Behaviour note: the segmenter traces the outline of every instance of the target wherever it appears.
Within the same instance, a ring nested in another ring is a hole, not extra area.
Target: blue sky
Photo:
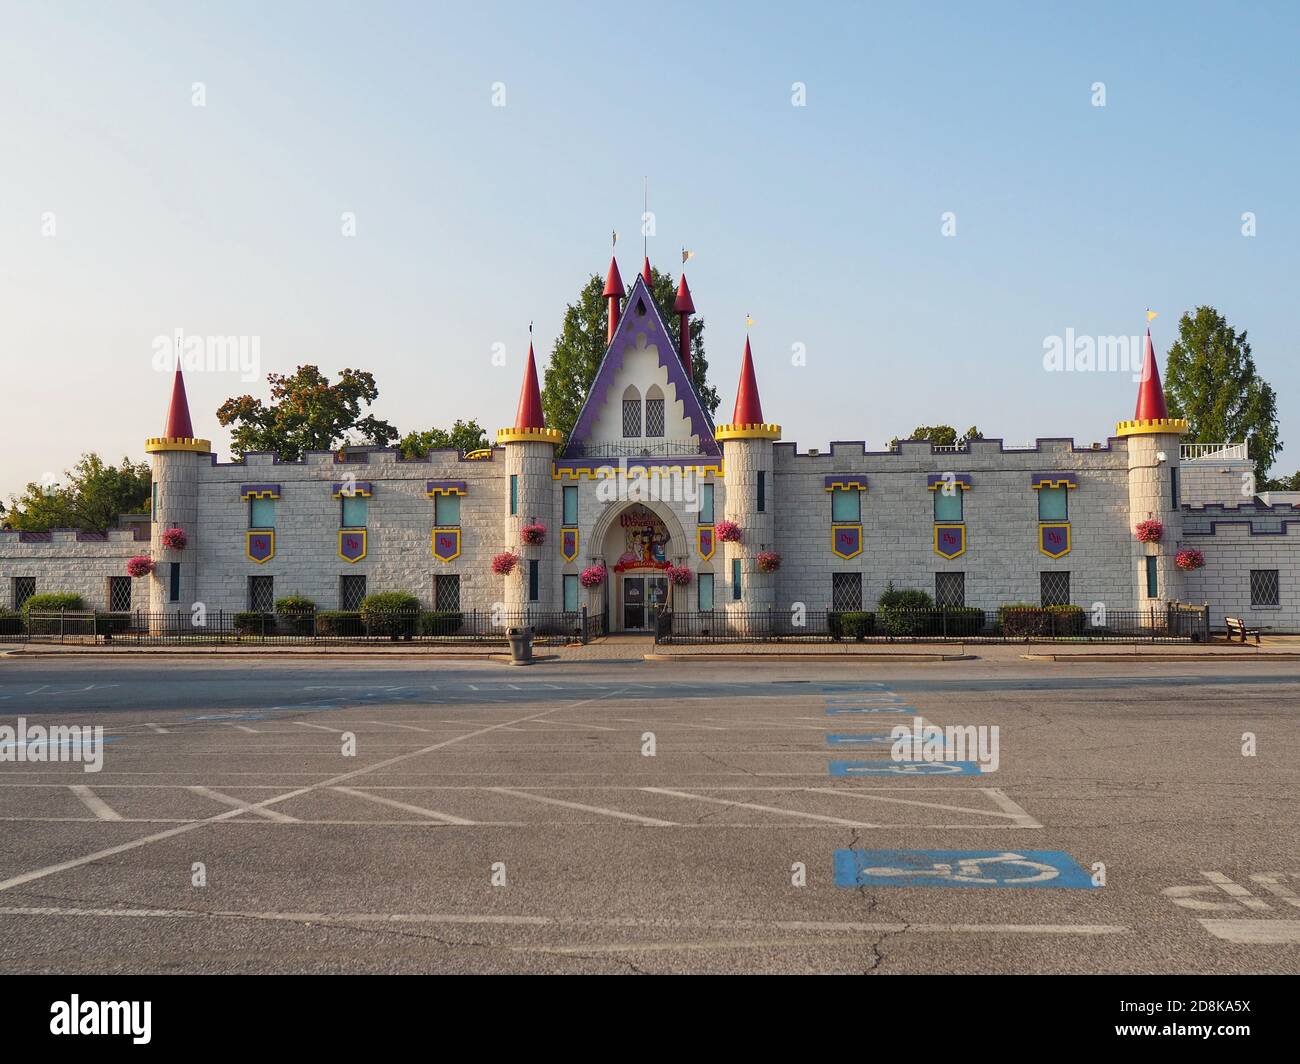
[[[876,448],[919,423],[973,424],[1013,442],[1049,435],[1102,440],[1133,410],[1136,387],[1127,373],[1045,373],[1045,337],[1139,334],[1149,305],[1162,357],[1182,311],[1210,302],[1250,335],[1259,369],[1278,391],[1285,449],[1274,472],[1300,465],[1300,383],[1295,336],[1300,17],[1294,5],[1090,4],[1064,10],[1041,4],[658,4],[648,7],[579,4],[1,3],[0,8],[0,234],[0,349],[6,385],[0,407],[0,496],[71,464],[82,450],[141,457],[144,437],[161,433],[169,384],[153,367],[153,338],[173,333],[258,336],[264,373],[308,362],[373,370],[382,391],[374,412],[406,431],[473,416],[493,432],[512,417],[531,319],[543,365],[567,303],[590,274],[604,272],[615,227],[625,279],[636,272],[643,175],[657,223],[651,260],[676,274],[683,244],[697,253],[687,269],[727,419],[749,315],[765,414],[803,448],[862,438]],[[266,387],[215,371],[187,377],[196,431],[227,452],[213,412],[225,397]],[[357,236],[341,236],[341,214],[355,212]],[[791,106],[793,82],[806,84],[806,107]],[[956,214],[956,236],[941,235],[943,212]],[[1245,211],[1257,216],[1257,236],[1240,233]],[[1093,83],[1105,83],[1106,107],[1093,107]],[[193,83],[205,85],[206,107],[192,106]],[[495,82],[505,84],[505,107],[491,106]],[[792,345],[805,345],[807,365],[792,365]]]

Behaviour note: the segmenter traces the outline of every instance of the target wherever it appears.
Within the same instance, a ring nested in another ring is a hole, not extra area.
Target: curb
[[[644,661],[657,663],[698,661],[702,662],[733,661],[752,663],[762,661],[785,663],[805,661],[866,662],[875,661],[929,663],[972,660],[978,660],[977,655],[965,654],[916,654],[884,653],[862,654],[840,653],[836,654],[810,653],[787,654],[783,653],[732,652],[712,654],[661,654],[651,653],[644,655]]]
[[[1159,653],[1127,654],[1020,654],[1022,660],[1045,662],[1067,663],[1072,661],[1106,663],[1154,662],[1158,663],[1179,662],[1228,662],[1277,660],[1282,661],[1300,660],[1300,653],[1292,652],[1265,653],[1240,656],[1233,654],[1181,654]]]

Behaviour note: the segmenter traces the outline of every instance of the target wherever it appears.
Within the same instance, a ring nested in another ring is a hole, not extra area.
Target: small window
[[[435,517],[435,524],[440,527],[454,527],[460,525],[461,496],[449,494],[439,494],[434,497]]]
[[[623,437],[628,438],[639,438],[642,434],[642,422],[641,418],[642,404],[640,394],[634,386],[629,385],[624,393],[622,405],[623,413]]]
[[[151,514],[157,514],[158,510],[158,505],[159,483],[153,480],[152,484],[151,507]]]
[[[965,572],[935,572],[935,602],[938,607],[955,607],[959,608],[965,606]]]
[[[766,500],[766,472],[761,470],[757,472],[756,497],[756,506],[757,512],[764,512]]]
[[[248,609],[253,612],[268,613],[274,612],[274,578],[270,576],[249,576],[248,581]]]
[[[36,594],[36,577],[13,577],[12,582],[12,598],[14,610],[20,610],[27,600]]]
[[[1279,570],[1273,569],[1266,570],[1250,570],[1251,607],[1272,607],[1280,605],[1280,591]]]
[[[435,610],[443,612],[455,612],[460,610],[460,578],[458,574],[435,575],[434,590],[434,596]]]
[[[1070,573],[1066,571],[1041,571],[1040,576],[1040,602],[1042,606],[1059,605],[1068,605],[1070,601]]]
[[[715,511],[715,486],[711,484],[701,484],[700,489],[700,506],[698,524],[713,524]]]
[[[860,573],[832,573],[832,609],[837,612],[857,612],[862,610],[862,577]]]
[[[108,608],[110,612],[129,612],[132,607],[132,578],[128,576],[111,576],[108,582]]]
[[[861,518],[861,492],[857,489],[833,488],[831,492],[832,500],[832,521],[842,523],[858,523]]]
[[[249,527],[253,529],[271,529],[275,528],[276,504],[276,499],[249,499]]]
[[[529,560],[528,567],[528,597],[529,601],[538,601],[540,597],[540,562],[537,560]]]
[[[645,405],[645,419],[646,423],[645,432],[646,437],[665,437],[665,401],[657,385],[653,386],[647,394]]]
[[[355,611],[359,610],[366,595],[367,580],[365,575],[342,575],[340,579],[340,610]]]
[[[700,573],[697,578],[698,608],[700,612],[708,612],[714,609],[714,573]]]
[[[563,574],[563,609],[567,612],[576,612],[579,608],[579,578],[577,574]]]
[[[1039,521],[1064,521],[1068,519],[1068,488],[1062,487],[1043,487],[1038,490]]]
[[[578,486],[564,486],[563,491],[563,524],[568,527],[575,527],[578,522]]]
[[[1179,494],[1180,485],[1179,482],[1180,469],[1174,466],[1170,471],[1171,501],[1171,507],[1176,510],[1180,507]]]
[[[1146,556],[1145,562],[1146,598],[1158,598],[1158,570],[1157,566],[1158,560],[1156,556]]]
[[[510,477],[510,515],[517,515],[518,511],[518,475],[513,473]]]
[[[353,495],[341,497],[341,528],[366,528],[368,517],[368,498]]]
[[[179,602],[181,598],[181,566],[179,562],[171,562],[169,565],[169,592],[168,597],[170,602]]]
[[[964,492],[958,488],[954,488],[951,494],[946,494],[942,488],[937,488],[932,493],[934,497],[933,501],[934,517],[935,522],[963,522],[963,498]]]
[[[731,565],[732,596],[733,600],[740,600],[742,595],[741,566],[741,559],[733,559]]]

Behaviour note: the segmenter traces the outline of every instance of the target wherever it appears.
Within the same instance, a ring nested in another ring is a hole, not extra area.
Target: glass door
[[[646,581],[644,577],[623,577],[623,629],[628,630],[640,630],[645,628],[645,611]]]

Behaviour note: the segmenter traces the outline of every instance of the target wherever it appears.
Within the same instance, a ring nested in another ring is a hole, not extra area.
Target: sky
[[[1296,174],[1300,171],[1300,8],[1291,3],[889,4],[662,2],[651,6],[578,4],[0,2],[0,497],[69,468],[83,451],[142,460],[144,438],[162,434],[170,385],[157,338],[237,336],[257,345],[260,375],[208,366],[186,374],[195,431],[227,458],[229,437],[214,412],[231,395],[268,396],[264,376],[306,363],[371,370],[381,392],[371,412],[406,432],[475,417],[490,433],[512,422],[532,321],[543,369],[568,302],[608,264],[613,229],[624,279],[640,265],[643,180],[649,179],[650,259],[676,276],[683,247],[723,421],[730,417],[748,318],[764,411],[801,450],[860,438],[876,449],[920,424],[973,425],[1013,443],[1060,436],[1103,441],[1133,410],[1137,388],[1130,372],[1048,372],[1043,363],[1050,337],[1140,336],[1148,307],[1161,364],[1182,312],[1210,303],[1249,336],[1260,373],[1277,389],[1284,449],[1273,472],[1300,467],[1300,369],[1293,318],[1300,243]]]

